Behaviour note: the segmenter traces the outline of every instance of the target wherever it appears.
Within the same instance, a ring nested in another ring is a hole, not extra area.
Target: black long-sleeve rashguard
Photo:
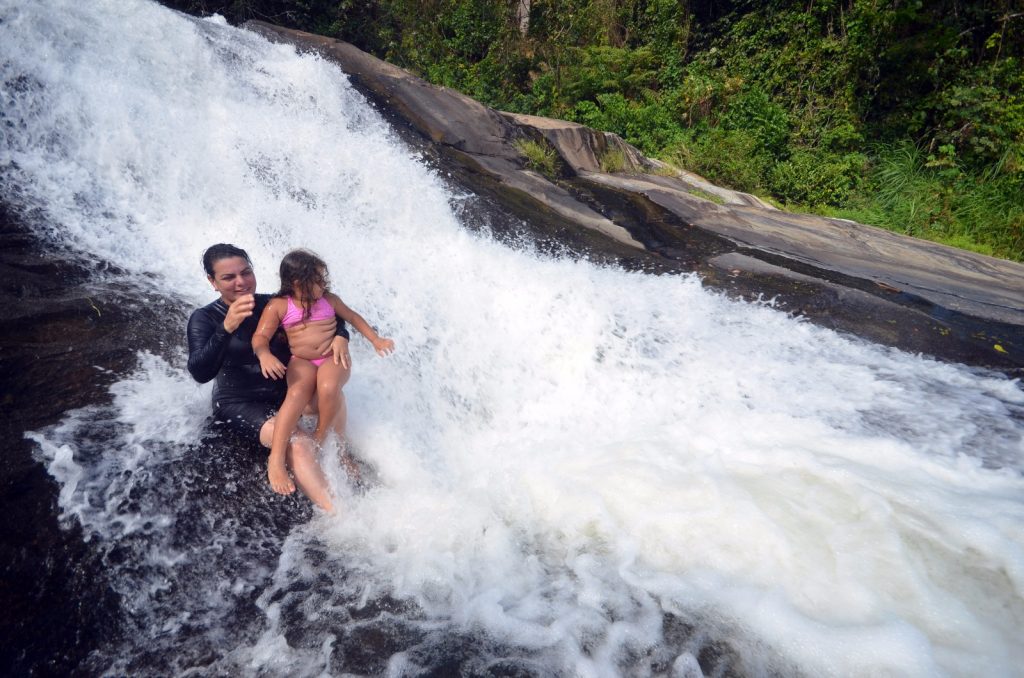
[[[260,318],[271,296],[256,293],[253,314],[244,320],[234,332],[228,333],[223,324],[229,306],[220,299],[194,311],[188,320],[187,333],[189,351],[188,370],[196,381],[204,383],[214,379],[213,404],[216,418],[257,436],[264,423],[274,414],[284,398],[287,388],[285,379],[272,380],[264,377],[251,343]],[[286,335],[280,329],[270,341],[270,351],[286,366],[291,356]],[[348,339],[349,335],[341,318],[337,318],[338,327],[337,334]]]

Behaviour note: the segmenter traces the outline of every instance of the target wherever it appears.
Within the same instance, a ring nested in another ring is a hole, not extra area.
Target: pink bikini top
[[[287,309],[286,313],[280,322],[287,330],[301,323],[332,319],[336,316],[333,308],[323,296],[315,302],[308,317],[303,318],[303,308],[295,303],[292,297],[287,297]]]

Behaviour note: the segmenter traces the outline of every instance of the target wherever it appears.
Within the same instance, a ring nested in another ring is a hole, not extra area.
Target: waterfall
[[[191,381],[184,367],[184,327],[167,326],[168,350],[125,344],[137,365],[113,384],[108,398],[29,435],[58,486],[61,515],[103,554],[128,630],[91,656],[88,672],[299,675],[442,672],[453,662],[474,674],[529,675],[866,675],[1019,675],[1024,662],[1024,390],[1013,379],[868,344],[803,322],[764,304],[741,303],[706,290],[695,276],[646,275],[497,242],[483,223],[462,223],[466,200],[402,143],[332,64],[211,19],[195,20],[142,0],[0,0],[1,198],[32,218],[38,237],[100,263],[132,293],[188,311],[215,298],[198,263],[207,244],[230,241],[250,251],[262,292],[275,290],[278,259],[291,247],[310,247],[328,262],[334,291],[398,344],[397,354],[381,360],[361,338],[353,338],[354,373],[347,390],[352,443],[377,480],[362,493],[337,482],[342,512],[279,528],[280,506],[259,475],[207,428],[210,390]]]

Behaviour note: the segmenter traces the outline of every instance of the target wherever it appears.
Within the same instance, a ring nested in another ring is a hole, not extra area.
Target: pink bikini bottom
[[[321,358],[313,359],[308,359],[314,366],[318,367],[332,356],[326,356]],[[292,355],[291,360],[293,360],[297,357]]]

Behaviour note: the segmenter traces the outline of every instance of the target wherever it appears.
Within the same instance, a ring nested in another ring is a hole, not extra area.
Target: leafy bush
[[[826,212],[908,234],[987,254],[1024,261],[1024,172],[1008,169],[1005,162],[994,165],[983,175],[968,173],[951,161],[937,162],[913,144],[877,147],[862,187],[851,197],[846,206]]]
[[[702,126],[688,131],[682,141],[669,149],[665,155],[675,165],[693,170],[714,183],[737,190],[753,193],[765,192],[766,180],[772,160],[763,154],[757,141],[748,133],[719,127]]]
[[[771,193],[786,202],[807,205],[843,205],[860,184],[867,160],[863,154],[851,153],[842,155],[826,152],[800,149],[796,151],[786,160],[776,163],[771,171],[769,188]]]
[[[762,152],[778,157],[785,157],[788,153],[788,145],[790,133],[790,122],[788,114],[784,108],[771,100],[763,90],[755,86],[748,89],[730,101],[727,110],[722,119],[722,126],[727,129],[748,132],[756,141]]]
[[[597,95],[596,102],[582,101],[567,115],[569,119],[597,129],[614,132],[646,153],[653,155],[681,137],[684,129],[675,116],[654,97],[648,97],[638,101],[631,101],[619,92]]]

